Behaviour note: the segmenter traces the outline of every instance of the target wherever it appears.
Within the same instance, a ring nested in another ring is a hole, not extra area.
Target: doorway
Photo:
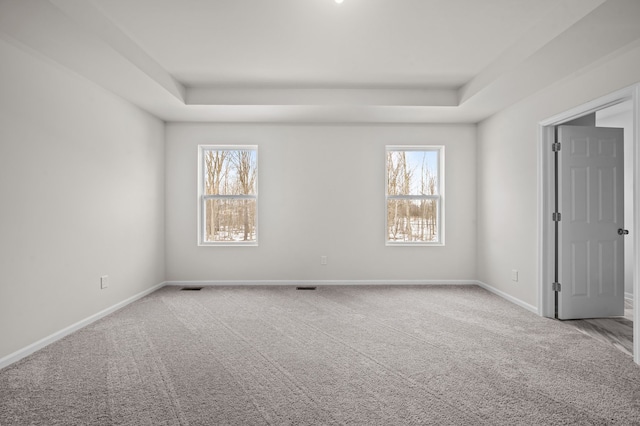
[[[562,189],[556,190],[556,164],[557,154],[554,150],[558,126],[566,126],[564,132],[572,131],[583,132],[578,126],[594,129],[608,127],[624,129],[625,148],[624,163],[624,197],[629,201],[624,206],[624,225],[618,228],[623,231],[628,229],[629,235],[619,239],[620,252],[624,246],[624,266],[616,273],[621,281],[620,299],[614,303],[619,306],[617,311],[602,310],[594,316],[619,315],[618,320],[625,315],[625,300],[628,310],[631,297],[638,301],[638,252],[635,248],[640,240],[634,231],[640,215],[640,210],[637,206],[640,199],[640,178],[637,167],[639,163],[638,137],[640,85],[636,85],[591,102],[550,118],[540,123],[540,132],[538,152],[539,188],[538,194],[539,246],[538,256],[539,260],[539,315],[552,318],[557,317],[558,299],[564,303],[570,297],[563,295],[558,297],[558,292],[562,292],[562,277],[558,275],[556,257],[562,254],[562,234],[558,240],[558,221],[562,221],[565,217],[559,217],[557,207],[558,195],[562,195]],[[640,364],[640,327],[633,327],[633,347],[634,361]],[[635,309],[633,315],[633,323],[638,324],[639,309]],[[611,243],[607,249],[606,244],[598,249],[602,253],[615,245]],[[565,318],[570,318],[569,311],[565,306]],[[592,328],[592,324],[584,323],[585,328]],[[564,263],[569,255],[565,252],[565,259],[559,261]],[[590,315],[578,314],[572,318]],[[601,322],[600,320],[584,320]],[[596,271],[601,275],[603,271]]]

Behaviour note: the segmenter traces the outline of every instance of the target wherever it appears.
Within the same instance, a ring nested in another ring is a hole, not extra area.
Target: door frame
[[[634,362],[640,365],[640,302],[640,261],[640,157],[640,84],[636,84],[548,118],[540,122],[538,126],[538,159],[537,163],[538,185],[538,210],[537,214],[538,220],[538,314],[545,317],[553,318],[555,314],[555,297],[551,286],[554,281],[554,224],[552,217],[555,196],[554,179],[554,159],[552,148],[555,136],[555,126],[619,103],[625,101],[631,100],[633,113],[633,179],[634,185],[633,216],[632,220],[635,232],[631,235],[633,243],[633,281],[634,303],[633,352]]]

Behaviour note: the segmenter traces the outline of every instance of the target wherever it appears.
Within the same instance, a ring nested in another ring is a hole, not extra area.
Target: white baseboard
[[[282,286],[303,285],[315,285],[319,286],[326,285],[477,285],[501,297],[510,302],[522,307],[527,310],[539,315],[538,308],[505,293],[485,283],[475,280],[205,280],[203,281],[166,281],[164,285],[171,286],[249,286],[254,285],[258,286],[263,285]]]
[[[633,293],[629,293],[625,292],[625,296],[624,294],[625,299],[631,300],[632,301],[634,300],[634,296]]]
[[[163,282],[152,287],[129,298],[86,318],[67,327],[19,350],[0,359],[0,370],[39,350],[56,341],[114,312],[139,299],[153,292],[167,284]]]
[[[490,292],[495,294],[503,298],[508,301],[517,305],[529,311],[538,315],[540,314],[538,308],[523,301],[512,296],[485,283],[480,281],[476,281],[476,284]]]
[[[474,280],[215,280],[211,281],[165,281],[112,306],[46,337],[30,345],[0,359],[0,370],[64,337],[92,323],[165,286],[174,285],[197,286],[256,285],[378,285],[477,285],[505,299],[534,313],[538,314],[538,309],[485,283]]]
[[[318,285],[316,286],[331,285],[476,285],[478,281],[472,280],[207,280],[203,281],[166,281],[164,285],[181,286],[249,286],[253,285],[258,286],[262,285],[277,286],[310,285]]]

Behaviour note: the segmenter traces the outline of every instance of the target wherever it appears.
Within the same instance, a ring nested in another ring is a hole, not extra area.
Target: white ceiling
[[[168,121],[349,122],[476,122],[534,92],[640,40],[640,0],[346,0],[340,5],[331,0],[0,0],[0,37],[63,66]]]
[[[221,1],[199,0],[96,0],[97,7],[171,74],[186,85],[267,85],[339,87],[356,85],[360,86],[459,87],[484,69],[495,58],[518,40],[551,9],[557,0],[347,0],[340,5],[331,0],[235,0]]]

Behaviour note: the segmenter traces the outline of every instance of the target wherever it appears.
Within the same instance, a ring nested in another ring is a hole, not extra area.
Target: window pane
[[[208,150],[204,151],[204,195],[256,195],[256,189],[257,163],[255,150]]]
[[[256,205],[257,203],[255,199],[244,200],[232,199],[210,199],[205,201],[205,211],[204,242],[236,242],[241,241],[256,242]]]
[[[387,238],[389,242],[438,242],[439,238],[438,223],[438,200],[411,200],[387,200]]]
[[[387,195],[438,195],[439,188],[438,177],[438,150],[413,151],[409,150],[400,150],[396,151],[390,150],[387,153]]]

